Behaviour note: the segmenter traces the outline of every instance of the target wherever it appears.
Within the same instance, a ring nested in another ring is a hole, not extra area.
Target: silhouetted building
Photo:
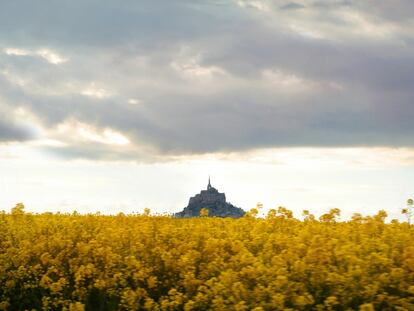
[[[226,202],[226,197],[224,193],[220,193],[217,189],[211,186],[210,178],[209,178],[207,190],[203,190],[198,194],[190,198],[188,206],[184,208],[184,210],[174,215],[175,217],[182,218],[196,217],[200,216],[200,212],[202,208],[208,209],[208,216],[225,217],[229,217],[236,218],[241,217],[246,213],[243,209],[236,207],[231,204]]]

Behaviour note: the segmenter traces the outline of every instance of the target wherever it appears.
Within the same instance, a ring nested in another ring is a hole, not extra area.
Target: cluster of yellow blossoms
[[[190,219],[176,219],[164,216],[124,215],[111,216],[68,214],[29,214],[17,207],[10,213],[0,213],[0,310],[239,310],[414,310],[414,227],[397,221],[384,224],[385,212],[370,217],[354,216],[350,222],[336,222],[340,210],[333,210],[317,220],[308,212],[304,212],[305,219],[301,221],[293,218],[288,209],[271,210],[266,218],[257,218],[254,210],[241,219],[227,219],[203,217]]]

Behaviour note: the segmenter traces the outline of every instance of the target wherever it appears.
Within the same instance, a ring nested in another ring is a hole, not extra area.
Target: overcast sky
[[[100,211],[110,213],[140,211],[147,206],[159,212],[175,212],[185,206],[189,197],[204,188],[209,174],[215,186],[226,193],[232,203],[247,210],[260,200],[268,208],[284,205],[299,214],[306,207],[319,214],[332,207],[339,207],[348,215],[354,212],[370,213],[383,207],[395,218],[407,198],[414,195],[414,2],[409,0],[232,0],[191,1],[79,0],[5,0],[0,3],[0,175],[0,209],[8,210],[15,202],[24,201],[31,211]]]

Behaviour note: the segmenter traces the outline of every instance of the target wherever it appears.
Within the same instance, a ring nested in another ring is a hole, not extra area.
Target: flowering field
[[[305,221],[295,220],[287,209],[272,210],[266,219],[256,218],[253,212],[241,219],[196,218],[192,219],[174,219],[169,217],[125,215],[118,216],[45,214],[35,215],[24,213],[23,209],[15,208],[11,214],[0,213],[0,309],[7,310],[41,309],[48,310],[209,310],[399,310],[414,310],[414,227],[404,223],[384,223],[385,212],[366,218],[356,215],[350,222],[335,222],[339,210],[334,210],[317,220],[305,211]]]

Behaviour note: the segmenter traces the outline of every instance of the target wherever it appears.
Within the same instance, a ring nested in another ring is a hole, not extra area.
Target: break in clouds
[[[111,1],[107,0],[35,1],[12,0],[0,3],[0,144],[18,142],[23,143],[36,142],[35,147],[66,158],[126,159],[142,161],[160,159],[173,155],[200,154],[210,152],[241,151],[257,148],[306,146],[378,146],[413,147],[414,123],[414,2],[410,0],[286,1],[245,0],[235,1]]]

